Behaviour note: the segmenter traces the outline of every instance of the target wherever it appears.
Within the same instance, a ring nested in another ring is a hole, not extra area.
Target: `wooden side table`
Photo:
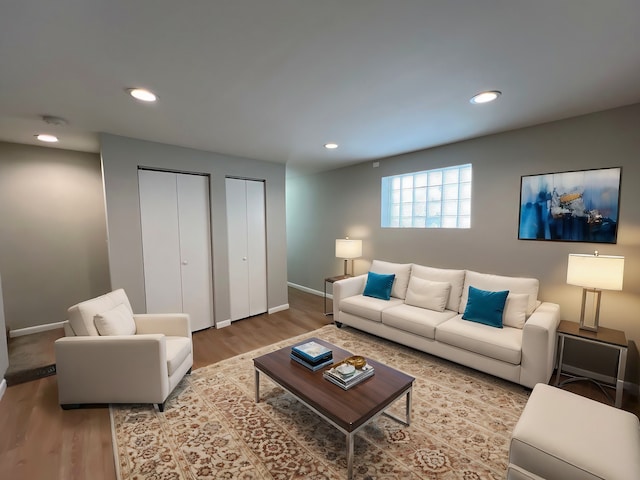
[[[337,281],[352,277],[353,276],[348,274],[346,275],[342,275],[338,276],[328,277],[324,279],[324,304],[323,311],[326,316],[333,315],[333,312],[327,312],[326,303],[327,305],[326,299],[327,301],[327,283],[332,284],[336,282]]]
[[[584,377],[574,377],[561,383],[559,382],[562,371],[565,339],[568,338],[579,341],[595,344],[612,348],[618,350],[618,360],[617,377],[615,385],[606,385],[615,387],[616,391],[615,407],[620,408],[622,404],[622,400],[624,387],[624,379],[628,349],[626,337],[623,331],[601,327],[595,332],[584,330],[580,330],[578,323],[562,320],[559,325],[557,330],[557,334],[560,340],[559,360],[555,385],[560,386],[572,381],[583,380],[588,380],[593,381],[602,388],[602,384],[590,378]]]

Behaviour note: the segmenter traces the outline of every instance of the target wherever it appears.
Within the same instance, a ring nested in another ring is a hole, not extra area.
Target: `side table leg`
[[[353,480],[353,468],[354,446],[354,434],[350,432],[346,434],[347,452],[347,480]]]
[[[555,386],[558,386],[559,384],[562,369],[563,359],[564,349],[565,337],[564,335],[560,335],[560,347],[558,365],[557,369],[557,373],[555,382]]]
[[[326,303],[327,297],[326,284],[326,280],[324,283],[324,301],[323,312],[326,316],[327,312]]]
[[[617,408],[621,408],[624,388],[624,380],[626,367],[627,355],[627,348],[625,347],[619,349],[619,360],[617,377],[616,388],[616,394],[615,405]]]
[[[323,299],[324,297],[323,304],[323,312],[325,316],[333,316],[333,311],[327,311],[327,285],[328,281],[326,279],[324,282],[324,292]]]

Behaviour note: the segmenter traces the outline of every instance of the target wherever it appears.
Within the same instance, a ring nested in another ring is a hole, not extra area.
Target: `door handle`
[[[188,261],[184,260],[182,261],[182,265],[188,265]]]

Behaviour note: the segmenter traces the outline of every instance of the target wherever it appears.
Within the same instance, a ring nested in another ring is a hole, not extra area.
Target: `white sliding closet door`
[[[208,177],[200,175],[183,175],[177,175],[179,231],[180,235],[181,269],[183,312],[190,313],[192,332],[213,326],[212,273],[210,226]]]
[[[179,229],[177,207],[176,175],[172,173],[138,170],[141,219],[146,306],[147,313],[172,312],[183,312],[181,275]]]
[[[266,228],[265,209],[265,197],[264,182],[240,179],[226,178],[226,187],[229,269],[230,317],[232,321],[266,312],[267,308]]]
[[[181,312],[190,314],[192,332],[213,326],[213,314],[209,198],[208,181],[206,176],[144,170],[139,170],[139,183],[146,305],[148,313],[162,313]]]

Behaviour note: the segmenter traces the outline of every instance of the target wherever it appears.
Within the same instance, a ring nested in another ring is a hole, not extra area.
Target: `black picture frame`
[[[518,239],[523,240],[605,243],[617,244],[620,201],[620,187],[622,171],[621,167],[608,168],[529,175],[521,176]]]

